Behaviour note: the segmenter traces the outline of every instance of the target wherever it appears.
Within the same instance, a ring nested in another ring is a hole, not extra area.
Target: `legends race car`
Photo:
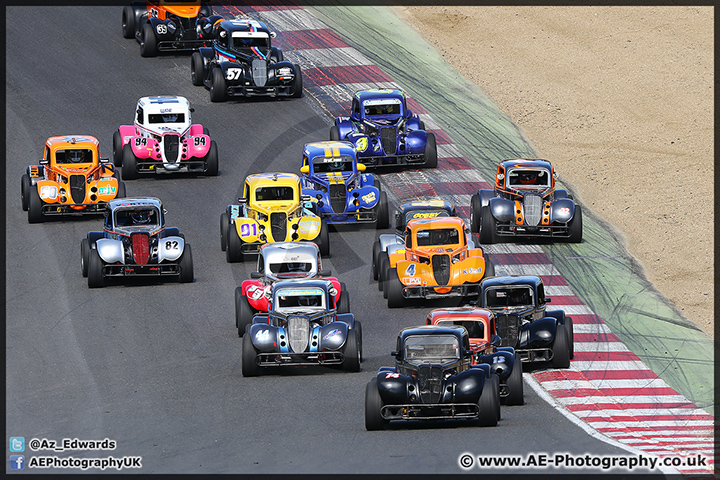
[[[220,218],[221,247],[226,253],[228,263],[242,261],[245,255],[254,255],[258,253],[260,245],[267,243],[291,241],[311,241],[317,244],[323,256],[329,256],[329,234],[326,222],[317,215],[315,205],[310,197],[301,195],[301,185],[299,176],[291,173],[265,173],[246,176],[242,197],[238,199],[240,205],[229,205]]]
[[[186,98],[178,96],[153,96],[140,98],[137,102],[134,125],[121,125],[113,137],[113,160],[115,165],[122,168],[123,179],[134,179],[143,174],[186,172],[197,173],[213,176],[218,174],[218,157],[216,141],[210,139],[208,132],[201,124],[192,124],[191,115],[193,111]]]
[[[340,365],[346,371],[359,371],[362,358],[362,326],[352,313],[338,314],[334,306],[333,295],[334,283],[326,279],[281,280],[272,285],[270,309],[267,315],[257,314],[243,336],[242,359],[242,376],[257,376],[261,367],[292,365]]]
[[[303,152],[303,164],[301,168],[301,174],[303,194],[316,198],[319,212],[328,224],[342,224],[375,223],[377,229],[388,228],[388,205],[386,193],[380,190],[380,182],[371,174],[364,174],[365,166],[357,162],[355,149],[350,142],[339,142],[325,141],[305,144]]]
[[[487,364],[471,364],[473,353],[470,348],[468,332],[465,328],[458,326],[426,326],[407,327],[400,331],[397,341],[397,350],[391,353],[396,359],[395,367],[382,367],[367,385],[365,397],[365,425],[367,430],[381,430],[391,421],[457,419],[477,420],[481,426],[496,426],[500,417],[499,378]]]
[[[506,405],[522,405],[524,401],[524,396],[521,359],[512,347],[500,347],[501,338],[496,334],[495,317],[491,311],[473,306],[466,307],[435,309],[430,312],[426,319],[426,325],[454,325],[464,327],[468,332],[473,364],[489,364],[492,372],[497,374],[499,378],[500,397]]]
[[[318,278],[322,277],[332,282],[333,286],[330,291],[337,313],[350,313],[349,294],[344,283],[339,281],[334,277],[330,277],[331,271],[322,269],[320,250],[316,244],[311,242],[280,242],[261,245],[258,256],[257,271],[251,273],[251,279],[243,281],[241,285],[235,291],[236,326],[238,330],[238,335],[242,336],[245,331],[246,326],[250,324],[254,315],[259,312],[267,312],[271,294],[271,287],[276,281],[291,279]]]
[[[212,7],[208,3],[195,1],[154,0],[156,1],[134,1],[131,6],[125,6],[122,13],[122,33],[124,38],[135,38],[140,44],[140,52],[143,57],[157,56],[159,52],[171,51],[175,52],[195,50],[202,46],[210,45],[212,41],[210,34],[212,27],[212,23],[223,17],[213,15]]]
[[[581,208],[564,189],[555,189],[556,174],[551,164],[544,160],[510,159],[500,162],[497,171],[494,190],[481,189],[471,197],[471,231],[480,233],[480,243],[490,244],[500,242],[510,238],[525,237],[560,239],[570,242],[579,243],[582,239],[582,213]]]
[[[545,296],[543,282],[540,277],[532,275],[510,275],[484,279],[481,283],[481,293],[478,305],[495,313],[497,332],[502,340],[501,345],[513,347],[523,362],[551,362],[554,368],[568,368],[574,355],[573,328],[572,317],[566,316],[563,310],[550,311],[546,310],[546,304],[552,300]]]
[[[463,299],[478,295],[480,281],[483,277],[494,274],[494,265],[484,258],[482,249],[469,247],[467,239],[468,234],[463,219],[456,217],[431,218],[410,220],[407,225],[405,235],[405,248],[389,254],[387,263],[383,262],[381,268],[386,266],[380,280],[384,282],[383,293],[387,299],[389,309],[405,305],[407,300],[421,298],[429,299],[455,297]]]
[[[347,140],[353,143],[357,150],[358,160],[369,167],[397,166],[401,165],[431,168],[437,167],[437,148],[434,133],[426,132],[423,122],[407,108],[405,95],[402,91],[393,89],[372,89],[358,92],[353,97],[350,116],[340,116],[335,119],[335,123],[330,130],[330,140]]]
[[[107,158],[100,158],[97,138],[87,135],[68,135],[48,138],[45,145],[44,156],[39,165],[30,165],[21,178],[21,193],[22,207],[28,214],[28,222],[33,223],[41,222],[48,216],[103,214],[107,201],[125,196],[125,185]]]
[[[202,47],[191,56],[191,76],[193,85],[209,87],[211,102],[223,101],[230,97],[268,96],[273,97],[302,97],[302,74],[300,66],[284,60],[282,50],[271,46],[271,39],[277,36],[262,22],[249,19],[237,19],[218,22],[214,26],[212,47]]]
[[[88,278],[89,288],[104,287],[107,277],[128,277],[135,276],[156,277],[173,276],[178,278],[180,282],[192,282],[194,278],[191,247],[176,227],[165,227],[165,211],[160,200],[152,197],[113,199],[106,205],[104,231],[91,231],[81,242],[81,266],[83,276]]]

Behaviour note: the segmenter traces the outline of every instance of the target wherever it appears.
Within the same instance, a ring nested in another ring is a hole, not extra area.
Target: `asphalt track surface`
[[[349,286],[352,312],[363,322],[365,360],[358,374],[318,368],[288,369],[256,378],[243,378],[240,369],[241,342],[234,327],[233,290],[250,273],[251,264],[227,264],[218,239],[218,217],[226,205],[235,201],[246,174],[270,171],[297,171],[303,143],[326,139],[330,120],[320,115],[309,99],[244,101],[210,104],[208,91],[191,85],[188,55],[170,55],[149,59],[140,58],[138,43],[120,36],[120,7],[9,7],[7,11],[6,212],[6,437],[112,439],[118,442],[112,456],[141,455],[144,473],[462,473],[457,460],[463,452],[487,455],[567,452],[571,454],[624,455],[628,452],[590,437],[525,386],[526,406],[503,408],[503,418],[496,428],[481,428],[460,423],[406,425],[381,432],[366,432],[363,419],[365,385],[380,365],[390,365],[396,336],[401,327],[422,323],[433,304],[389,311],[371,278],[369,260],[375,229],[331,232],[331,257],[323,264]],[[80,271],[80,241],[88,231],[101,229],[99,218],[71,219],[30,226],[20,206],[19,179],[27,165],[38,163],[46,137],[67,134],[90,134],[100,139],[103,156],[110,156],[112,135],[119,125],[131,123],[135,103],[141,95],[184,95],[195,109],[194,121],[206,126],[219,147],[220,177],[147,178],[127,182],[127,195],[152,195],[164,200],[169,225],[179,227],[193,248],[195,283],[187,284],[136,281],[90,290]],[[63,452],[59,457],[100,457],[106,452]],[[531,468],[514,473],[544,473]]]

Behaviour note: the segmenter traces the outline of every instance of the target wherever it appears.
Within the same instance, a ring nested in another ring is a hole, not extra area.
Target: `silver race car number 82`
[[[179,247],[178,241],[166,241],[165,244],[165,249],[168,250],[177,250]]]

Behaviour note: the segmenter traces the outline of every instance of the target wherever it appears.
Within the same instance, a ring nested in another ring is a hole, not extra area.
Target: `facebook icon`
[[[11,455],[10,458],[10,469],[13,470],[23,470],[24,468],[24,455]]]

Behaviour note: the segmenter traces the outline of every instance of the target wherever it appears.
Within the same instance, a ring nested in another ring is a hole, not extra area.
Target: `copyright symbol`
[[[37,439],[32,439],[30,442],[29,447],[30,445],[30,449],[34,451],[40,448],[40,441]]]
[[[473,456],[469,454],[464,454],[460,456],[459,461],[461,467],[467,469],[473,466],[474,462]]]

